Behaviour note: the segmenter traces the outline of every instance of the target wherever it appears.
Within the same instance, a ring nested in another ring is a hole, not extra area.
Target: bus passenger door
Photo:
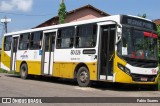
[[[49,32],[51,31],[47,31],[45,32],[44,33],[43,45],[43,49],[42,52],[43,50],[42,59],[42,74],[47,75],[52,75],[53,71],[54,54],[55,42],[56,31],[53,31]]]
[[[102,80],[109,80],[113,81],[113,66],[114,62],[113,62],[115,50],[115,37],[116,25],[114,24],[110,24],[112,25],[101,25],[100,28],[100,39],[99,54],[100,57],[99,58],[100,63],[99,64],[99,79]]]
[[[18,42],[19,37],[18,36],[14,36],[12,40],[12,44],[11,57],[11,66],[10,70],[13,71],[17,70],[16,69],[16,62],[17,54],[16,56],[17,52],[17,48]]]

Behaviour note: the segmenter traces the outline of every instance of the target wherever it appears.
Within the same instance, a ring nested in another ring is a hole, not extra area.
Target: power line
[[[54,15],[52,14],[25,14],[17,13],[5,12],[0,11],[0,13],[5,14],[20,15],[27,16],[43,16]]]

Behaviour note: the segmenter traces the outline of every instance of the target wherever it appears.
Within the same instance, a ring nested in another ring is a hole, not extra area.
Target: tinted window
[[[96,43],[97,33],[97,25],[93,24],[90,24],[86,25],[78,26],[77,28],[76,41],[76,45],[75,46],[80,48],[84,47],[83,48],[95,47]]]
[[[75,30],[75,28],[73,27],[69,27],[67,28],[63,28],[58,31],[57,45],[57,48],[72,48],[73,46],[73,41]]]
[[[31,34],[30,45],[30,49],[33,50],[41,49],[42,41],[42,32],[35,32]]]
[[[27,50],[29,46],[29,38],[30,34],[28,33],[24,33],[26,34],[22,34],[20,35],[19,46],[19,50]]]
[[[55,38],[56,32],[49,32],[51,33],[46,33],[45,36],[45,51],[49,52],[50,51],[54,51],[55,43]]]
[[[6,51],[10,51],[11,49],[12,36],[6,36],[4,39],[4,50]]]

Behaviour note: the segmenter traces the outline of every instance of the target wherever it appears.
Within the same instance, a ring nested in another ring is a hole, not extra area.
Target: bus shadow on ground
[[[77,86],[77,85],[76,81],[69,79],[60,78],[49,76],[41,76],[35,75],[31,75],[26,79],[24,80],[30,80],[39,81],[51,83],[64,84],[66,85]],[[17,78],[21,79],[20,75],[19,75],[8,74],[4,76],[9,77]]]
[[[9,74],[4,75],[7,77],[20,78],[20,76],[19,75]]]
[[[92,88],[104,90],[108,90],[119,91],[152,91],[154,90],[149,87],[143,85],[139,85],[127,84],[118,83],[104,82],[96,82],[92,84]]]
[[[105,82],[97,81],[93,81],[91,86],[89,87],[92,88],[100,90],[106,90],[121,91],[154,91],[148,87],[148,88],[145,86],[141,85],[125,84],[117,83]],[[77,82],[75,80],[71,79],[58,78],[54,77],[44,76],[30,76],[30,77],[26,79],[28,80],[32,80],[46,82],[60,84],[74,86],[78,86]],[[22,78],[18,75],[6,74],[8,75],[4,75],[8,77],[20,78]]]

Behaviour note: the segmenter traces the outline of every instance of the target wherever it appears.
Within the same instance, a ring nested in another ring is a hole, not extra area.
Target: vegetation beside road
[[[20,74],[14,71],[8,71],[0,68],[0,73],[4,73],[11,74],[19,75]]]
[[[0,73],[7,73],[9,72],[0,68]]]

